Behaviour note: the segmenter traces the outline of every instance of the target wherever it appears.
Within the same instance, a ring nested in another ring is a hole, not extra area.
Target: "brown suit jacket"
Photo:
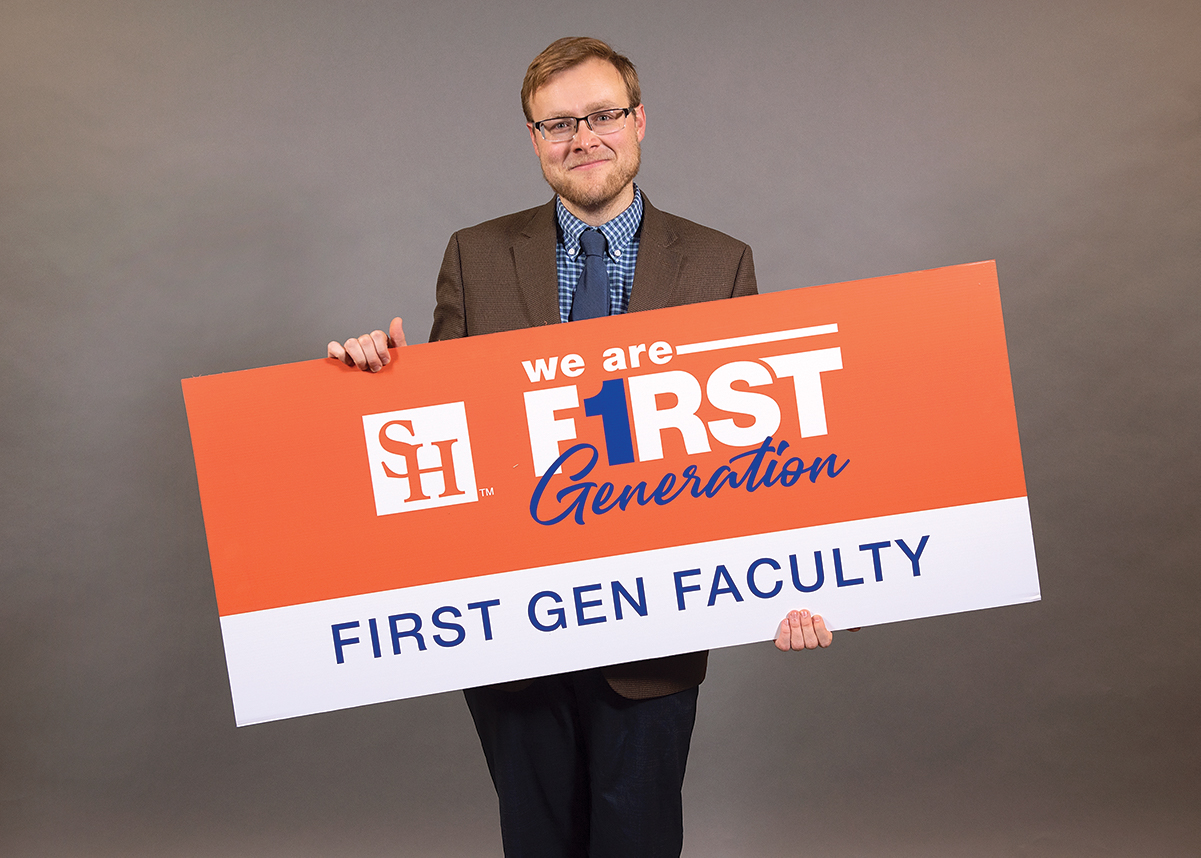
[[[560,323],[555,249],[557,232],[554,198],[549,203],[456,232],[450,239],[437,281],[437,304],[430,341],[441,340]],[[644,210],[634,282],[628,310],[633,312],[757,293],[751,248],[724,234],[655,209],[644,195]],[[699,652],[604,667],[605,680],[621,695],[634,699],[657,697],[698,685],[706,674],[707,653]],[[514,689],[524,687],[528,681],[501,686]]]

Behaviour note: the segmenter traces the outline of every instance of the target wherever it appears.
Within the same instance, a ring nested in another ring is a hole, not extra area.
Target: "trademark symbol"
[[[482,488],[478,489],[480,497],[490,497],[494,495],[494,488],[489,487],[487,488]]]

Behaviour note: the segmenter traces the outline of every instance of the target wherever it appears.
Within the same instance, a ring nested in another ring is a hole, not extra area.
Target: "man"
[[[462,230],[451,237],[438,278],[432,341],[756,293],[751,248],[729,236],[657,210],[635,184],[647,116],[633,64],[601,40],[567,37],[554,42],[531,63],[522,86],[522,102],[530,138],[544,176],[557,195],[550,203]],[[694,719],[698,687],[705,674],[707,653],[693,653],[465,691],[499,798],[503,842],[507,856],[678,856],[682,848],[681,788]],[[387,348],[406,344],[401,319],[395,318],[387,335],[382,330],[328,346],[328,356],[367,371],[376,371],[391,360]],[[830,646],[831,635],[821,618],[795,610],[780,624],[775,643],[783,651]]]

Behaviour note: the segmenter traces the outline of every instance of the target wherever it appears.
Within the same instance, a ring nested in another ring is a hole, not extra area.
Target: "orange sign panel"
[[[212,564],[239,720],[246,722],[652,655],[731,643],[769,637],[786,610],[802,602],[842,627],[1033,599],[1038,591],[995,266],[976,264],[404,348],[376,375],[320,360],[183,381]],[[293,673],[305,692],[257,690]],[[1004,559],[985,562],[977,550],[991,540],[1007,547]],[[240,666],[270,663],[271,682]],[[264,655],[277,646],[286,668]],[[977,572],[1006,563],[997,575]]]

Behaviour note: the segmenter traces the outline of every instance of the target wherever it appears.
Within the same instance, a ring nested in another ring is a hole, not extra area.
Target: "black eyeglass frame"
[[[532,127],[540,133],[544,140],[551,142],[565,142],[575,137],[578,132],[580,122],[584,122],[593,133],[601,136],[615,133],[625,129],[625,124],[620,128],[604,132],[597,132],[592,124],[592,117],[607,113],[621,113],[628,123],[628,117],[636,110],[636,106],[620,108],[607,108],[593,112],[583,117],[556,116],[532,123]],[[572,135],[559,141],[553,141],[547,136],[547,132],[544,126],[547,123],[560,121],[571,119],[575,124]]]

